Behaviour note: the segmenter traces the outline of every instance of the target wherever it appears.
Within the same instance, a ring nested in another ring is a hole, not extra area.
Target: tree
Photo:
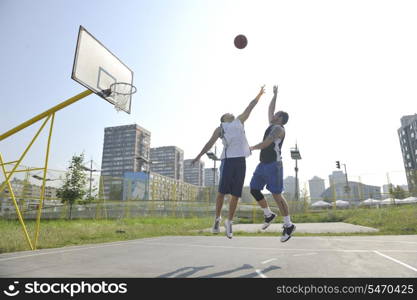
[[[401,188],[401,187],[397,185],[397,186],[393,188],[391,186],[389,190],[390,196],[396,199],[403,199],[407,197],[407,195],[406,191]]]
[[[81,200],[87,193],[86,189],[87,177],[82,167],[84,159],[84,155],[83,153],[78,156],[76,155],[73,156],[67,171],[65,175],[65,179],[62,187],[57,190],[57,197],[61,199],[62,203],[66,202],[70,205],[69,218],[70,220],[72,217],[72,209],[73,205],[77,200]]]

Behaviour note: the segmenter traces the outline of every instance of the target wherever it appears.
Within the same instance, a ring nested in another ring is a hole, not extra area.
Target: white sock
[[[283,218],[284,222],[284,226],[286,227],[290,227],[292,224],[290,216],[288,215],[289,216],[284,216]]]
[[[215,217],[215,221],[220,221],[221,220],[221,216],[217,217]]]
[[[263,208],[264,214],[267,218],[268,217],[272,214],[272,212],[269,207],[265,207],[267,208]]]

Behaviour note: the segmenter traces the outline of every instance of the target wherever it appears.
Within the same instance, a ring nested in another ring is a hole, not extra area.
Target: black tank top
[[[261,150],[260,155],[260,161],[264,163],[269,163],[277,160],[278,153],[275,150],[275,142],[273,142],[267,147]],[[277,125],[271,124],[266,130],[263,139],[263,141],[267,138],[272,129],[272,128]],[[278,146],[279,146],[279,151],[281,152],[282,145],[285,138],[285,133],[284,136]]]

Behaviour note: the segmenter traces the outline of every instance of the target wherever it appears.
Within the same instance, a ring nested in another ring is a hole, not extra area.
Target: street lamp
[[[349,200],[350,187],[349,186],[347,171],[346,168],[346,164],[343,163],[345,173],[346,185],[344,188],[345,193],[347,194]],[[340,161],[336,161],[336,166],[339,170],[340,168]]]
[[[90,160],[90,168],[86,167],[82,165],[81,166],[82,169],[86,171],[90,172],[89,187],[89,197],[91,200],[92,186],[92,180],[93,182],[92,173],[95,172],[99,172],[102,170],[93,169],[93,165],[92,167],[93,162],[94,161]]]
[[[299,192],[298,173],[298,160],[302,159],[301,158],[301,156],[297,146],[297,144],[296,143],[295,148],[290,149],[291,154],[291,158],[295,160],[295,197],[297,201],[299,198]]]
[[[32,175],[32,177],[38,180],[41,180],[42,182],[43,179],[44,178],[37,175]],[[60,178],[56,179],[45,178],[45,181],[51,181],[60,180]]]

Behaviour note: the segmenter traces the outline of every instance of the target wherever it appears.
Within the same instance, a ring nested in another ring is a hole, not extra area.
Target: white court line
[[[374,252],[373,250],[373,252],[390,260],[395,262],[412,270],[416,272],[417,272],[417,269],[400,261],[389,256],[383,254],[375,250]]]
[[[299,254],[295,254],[292,256],[306,256],[318,254],[313,252],[311,253]]]
[[[258,269],[255,270],[258,275],[263,278],[267,278],[267,276],[266,276]]]
[[[264,264],[268,263],[272,261],[277,260],[276,258],[271,258],[273,259],[269,259],[262,262],[260,263]]]
[[[99,248],[114,246],[124,245],[127,244],[142,243],[144,242],[136,241],[127,241],[123,243],[113,243],[107,244],[88,247],[82,247],[70,249],[55,251],[50,251],[38,253],[28,254],[30,255],[17,256],[6,258],[0,258],[0,262],[3,261],[13,260],[18,259],[44,255],[53,254],[57,254],[71,252],[82,250],[94,249]],[[37,251],[43,251],[41,250],[34,250]],[[43,249],[46,250],[48,249]]]
[[[405,241],[399,241],[391,240],[393,241],[388,241],[377,239],[341,239],[336,238],[326,239],[322,237],[319,238],[324,239],[327,241],[340,241],[359,242],[371,242],[388,243],[396,243],[413,244],[417,244],[417,242]]]

